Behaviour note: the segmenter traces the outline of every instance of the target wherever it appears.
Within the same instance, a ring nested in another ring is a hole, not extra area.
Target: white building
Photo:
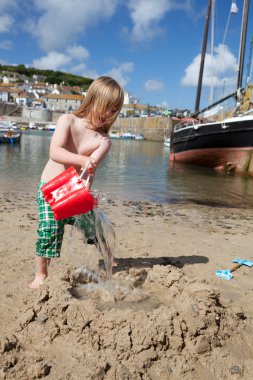
[[[125,92],[124,95],[124,104],[136,104],[140,101],[139,100],[128,92]]]

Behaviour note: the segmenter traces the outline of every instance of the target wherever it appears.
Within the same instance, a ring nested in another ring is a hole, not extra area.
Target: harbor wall
[[[23,110],[22,115],[23,118],[28,120],[32,122],[51,122],[52,120],[52,112],[51,110],[40,108],[42,109],[34,108],[25,108],[24,106]]]
[[[12,104],[0,101],[0,117],[3,116],[8,115],[17,116],[21,116],[22,114],[22,107],[21,107],[16,104]]]
[[[110,130],[122,133],[129,132],[135,134],[140,134],[144,135],[145,139],[153,141],[163,141],[165,135],[170,138],[172,127],[179,121],[175,121],[169,117],[130,117],[126,118],[118,118]],[[30,121],[42,126],[51,122],[56,123],[62,112],[44,109],[19,107],[18,111],[16,106],[8,108],[8,113],[7,111],[6,105],[2,110],[9,120],[14,121],[23,127],[28,127]],[[1,106],[0,108],[0,116],[1,114]]]
[[[170,136],[173,124],[173,120],[168,117],[144,117],[146,118],[139,117],[137,118],[131,117],[127,118],[121,118],[117,119],[111,130],[116,131],[120,133],[124,133],[129,132],[135,134],[142,134],[147,140],[158,141],[163,141],[165,135],[169,137]]]
[[[120,133],[124,133],[129,132],[135,134],[140,134],[144,135],[145,139],[155,141],[163,141],[165,135],[169,137],[171,133],[172,128],[175,123],[175,121],[168,117],[144,117],[146,118],[140,117],[130,117],[126,118],[118,118],[112,127],[110,131],[116,131]],[[52,122],[56,123],[58,119],[62,112],[57,111],[53,111],[52,116]]]

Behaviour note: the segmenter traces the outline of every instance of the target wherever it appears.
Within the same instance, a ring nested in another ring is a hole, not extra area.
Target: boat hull
[[[172,139],[172,144],[170,154],[170,161],[202,166],[213,168],[220,171],[231,172],[241,174],[245,174],[253,176],[253,118],[243,119],[239,118],[225,120],[221,123],[211,123],[196,125],[179,129],[174,131]]]
[[[176,153],[170,152],[170,163],[177,162],[182,163],[202,166],[209,167],[221,172],[233,172],[236,174],[247,174],[253,176],[253,150],[252,146],[247,148],[210,148],[191,150],[183,152]]]
[[[16,144],[20,143],[21,139],[21,134],[19,133],[17,134],[15,134],[11,136],[6,135],[2,134],[0,136],[0,145],[1,143],[8,144]]]

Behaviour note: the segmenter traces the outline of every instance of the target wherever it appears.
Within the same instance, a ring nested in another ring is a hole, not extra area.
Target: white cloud
[[[18,1],[20,0],[0,0],[0,12],[2,13],[6,11],[8,11],[14,9],[18,7]]]
[[[116,67],[111,69],[107,74],[119,82],[122,87],[126,87],[125,86],[130,80],[129,73],[133,72],[134,68],[134,64],[131,62],[126,62],[121,64],[120,64]]]
[[[8,0],[0,0],[0,11],[2,11],[9,7],[10,3],[10,1]],[[12,0],[12,3],[16,3],[16,1],[14,0]]]
[[[71,43],[79,35],[84,33],[90,26],[95,25],[101,20],[110,18],[114,13],[119,0],[95,0],[91,1],[75,0],[70,1],[68,0],[35,0],[35,5],[42,15],[36,23],[32,22],[29,23],[28,30],[38,39],[40,47],[45,51],[53,51],[62,49]]]
[[[68,68],[68,72],[84,77],[95,79],[95,78],[99,77],[99,75],[95,70],[91,70],[87,69],[86,64],[82,63],[78,63],[80,64],[77,64]]]
[[[84,59],[86,60],[89,56],[90,54],[88,50],[84,47],[80,45],[75,45],[67,48],[67,52],[72,58],[81,59],[79,60]]]
[[[160,91],[164,88],[164,83],[161,81],[156,80],[152,79],[145,81],[144,87],[145,91],[149,92],[153,92]]]
[[[11,49],[13,44],[12,45],[12,41],[8,40],[3,40],[1,41],[0,42],[0,49],[8,50]]]
[[[68,46],[66,49],[66,53],[62,53],[55,51],[50,51],[47,55],[33,61],[32,65],[37,68],[43,69],[62,70],[66,70],[66,67],[68,67],[68,71],[80,75],[81,72],[86,69],[86,65],[84,61],[89,57],[89,52],[84,46],[78,45]]]
[[[0,17],[0,33],[2,33],[9,32],[14,22],[14,20],[10,15],[6,14],[2,14]]]
[[[235,56],[231,53],[226,45],[221,44],[214,49],[214,55],[212,59],[211,54],[206,54],[203,77],[202,86],[209,86],[212,84],[215,86],[223,86],[224,82],[230,82],[230,84],[235,80],[235,76],[237,69],[237,61]],[[195,86],[197,85],[200,65],[200,60],[201,56],[199,55],[194,58],[192,62],[185,70],[185,74],[181,80],[181,85],[188,87]]]
[[[70,73],[74,73],[78,75],[80,75],[80,72],[82,72],[86,69],[86,65],[84,63],[80,63],[76,65],[75,65],[71,67],[70,67],[69,71]]]
[[[78,74],[84,77],[95,79],[99,77],[100,76],[97,72],[96,70],[92,70],[86,69],[83,71],[79,73],[81,74]]]
[[[45,69],[58,70],[62,68],[62,67],[71,63],[71,56],[53,51],[48,53],[48,55],[35,60],[32,62],[32,66],[39,69]]]
[[[13,10],[17,9],[18,5],[18,0],[0,0],[0,33],[10,33],[15,25],[14,21],[14,17],[10,14]]]
[[[165,14],[173,9],[178,9],[189,10],[190,6],[189,0],[184,1],[180,3],[175,0],[129,0],[127,4],[133,24],[132,32],[125,28],[124,29],[125,33],[129,34],[132,40],[136,42],[140,42],[149,40],[153,38],[162,33],[162,29],[159,25],[159,23],[165,15]]]

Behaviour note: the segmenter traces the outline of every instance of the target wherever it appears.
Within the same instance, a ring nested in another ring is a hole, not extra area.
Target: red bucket
[[[62,173],[41,187],[46,203],[47,201],[50,205],[55,219],[58,220],[64,219],[73,216],[85,213],[93,209],[97,205],[97,201],[87,189],[86,189],[84,181],[81,178],[74,167],[71,167]],[[84,171],[81,176],[86,172]]]

